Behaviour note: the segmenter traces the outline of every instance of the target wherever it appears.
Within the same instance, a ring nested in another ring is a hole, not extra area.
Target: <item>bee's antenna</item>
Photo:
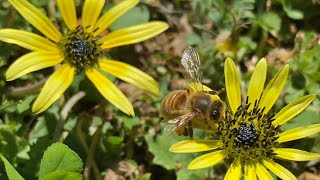
[[[214,95],[218,95],[225,91],[225,89],[223,88],[218,91],[212,90],[213,91],[208,91],[208,93]]]

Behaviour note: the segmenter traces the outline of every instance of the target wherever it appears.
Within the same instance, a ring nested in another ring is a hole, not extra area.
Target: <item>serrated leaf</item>
[[[251,50],[252,50],[256,49],[257,45],[258,44],[251,39],[252,38],[246,37],[240,37],[239,40],[239,47],[244,48]]]
[[[281,20],[278,14],[271,12],[266,13],[262,14],[258,21],[259,24],[264,30],[269,31],[273,30],[278,31],[280,30],[281,24]]]
[[[31,131],[29,135],[29,142],[32,143],[36,142],[38,139],[47,135],[48,135],[49,132],[46,124],[46,120],[43,118],[39,118],[36,124]]]
[[[65,171],[57,171],[50,173],[45,176],[42,178],[40,179],[43,180],[82,180],[82,176],[78,173]]]
[[[26,97],[22,102],[17,105],[17,109],[18,113],[22,113],[30,108],[30,106],[31,102],[35,99],[36,95],[33,95]]]
[[[196,153],[184,154],[180,154],[174,153],[169,152],[169,147],[173,144],[180,141],[181,140],[186,138],[182,137],[179,137],[173,134],[168,136],[166,135],[160,135],[155,138],[153,138],[155,137],[150,135],[146,137],[147,145],[148,143],[149,150],[154,156],[153,163],[161,166],[169,170],[176,169],[176,167],[180,167],[181,169],[176,173],[177,177],[177,180],[190,180],[188,179],[199,180],[204,179],[208,174],[208,169],[204,169],[195,171],[191,171],[186,168],[188,164],[189,163],[200,154]]]
[[[0,155],[0,157],[2,160],[5,166],[6,172],[9,179],[10,180],[24,180],[24,179],[15,169],[10,163],[4,156]]]
[[[163,136],[156,136],[158,137],[154,139],[154,136],[149,135],[145,137],[149,148],[149,151],[153,153],[155,156],[153,160],[153,164],[157,164],[162,166],[168,170],[174,169],[176,165],[176,163],[174,159],[172,157],[174,154],[170,152],[169,153],[169,148],[171,144],[171,143],[168,142],[168,138],[166,138]]]
[[[43,157],[41,161],[40,168],[39,177],[42,178],[48,174],[53,172],[55,171],[64,170],[62,171],[76,172],[81,173],[83,164],[81,158],[73,151],[67,146],[62,143],[59,143],[59,142],[54,144],[47,148],[47,149],[44,153]]]
[[[119,116],[117,116],[117,119],[122,120],[124,125],[126,129],[130,130],[135,126],[139,124],[139,117],[121,116],[123,115]]]

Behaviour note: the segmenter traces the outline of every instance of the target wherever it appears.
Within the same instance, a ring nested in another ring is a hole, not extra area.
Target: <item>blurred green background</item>
[[[320,14],[320,0],[305,1],[301,0],[264,0],[260,1],[246,0],[142,0],[140,4],[123,16],[110,27],[110,31],[129,26],[144,23],[151,20],[159,20],[168,22],[170,27],[167,31],[149,40],[136,44],[112,49],[108,54],[113,58],[134,65],[149,74],[159,82],[161,96],[153,97],[131,85],[116,79],[112,79],[128,97],[135,109],[136,117],[130,117],[124,114],[111,105],[99,94],[94,86],[82,75],[77,75],[73,83],[60,99],[45,112],[38,115],[33,114],[30,108],[45,79],[54,71],[52,67],[26,75],[14,81],[5,82],[5,70],[19,57],[29,51],[14,45],[0,42],[0,151],[25,179],[36,179],[41,159],[46,148],[56,141],[57,125],[65,119],[63,131],[63,142],[79,155],[84,163],[88,160],[88,148],[93,151],[93,163],[91,171],[91,178],[96,180],[99,173],[105,179],[222,179],[228,167],[225,163],[210,169],[191,171],[185,169],[189,162],[200,154],[175,154],[168,151],[171,145],[187,137],[179,137],[174,134],[167,136],[163,133],[164,122],[159,118],[159,108],[161,101],[169,91],[186,88],[186,83],[179,68],[179,63],[183,51],[189,44],[198,50],[203,66],[204,83],[213,89],[219,90],[224,87],[223,65],[226,57],[231,57],[236,63],[242,73],[242,85],[244,91],[256,63],[260,58],[265,57],[268,63],[268,81],[285,64],[290,64],[290,74],[284,90],[274,109],[275,113],[285,105],[301,96],[308,94],[317,94],[317,98],[305,111],[284,126],[284,130],[303,125],[319,123],[320,119],[319,111],[320,77],[320,48],[319,44]],[[36,29],[23,19],[6,0],[0,0],[0,28],[16,28],[38,33]],[[319,161],[312,162],[291,162],[284,165],[300,178],[316,176],[320,169]],[[30,2],[46,13],[55,24],[65,26],[57,8],[55,0],[30,0]],[[290,142],[291,146],[310,151],[320,153],[320,135],[310,138]],[[66,105],[72,97],[85,95],[72,108],[69,113],[63,113],[70,107]],[[4,165],[0,163],[0,179],[7,179]],[[107,11],[114,4],[121,1],[108,0],[103,11]],[[76,0],[77,14],[81,14],[82,0]],[[205,137],[211,134],[196,130],[195,137]],[[220,97],[225,100],[224,92]]]

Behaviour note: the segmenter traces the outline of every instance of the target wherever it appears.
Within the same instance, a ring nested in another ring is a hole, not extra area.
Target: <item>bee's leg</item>
[[[193,139],[193,132],[192,123],[190,120],[188,123],[187,130],[188,134],[191,139]]]
[[[188,127],[184,127],[184,134],[182,135],[187,136],[190,134],[188,134],[189,132],[188,131]]]

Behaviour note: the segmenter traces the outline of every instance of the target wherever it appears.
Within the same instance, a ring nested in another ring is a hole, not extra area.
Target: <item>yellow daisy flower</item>
[[[103,50],[109,49],[114,47],[136,43],[153,37],[164,31],[168,28],[168,24],[160,21],[155,21],[114,31],[100,38],[98,35],[112,24],[119,17],[138,4],[139,0],[125,0],[115,6],[106,13],[99,17],[106,0],[86,0],[83,7],[82,14],[82,24],[78,25],[75,7],[74,0],[57,0],[57,4],[61,14],[68,29],[67,33],[62,34],[49,19],[37,8],[25,0],[8,0],[14,6],[21,15],[46,37],[43,37],[36,34],[20,30],[12,29],[0,29],[0,40],[9,43],[16,44],[32,51],[16,60],[9,68],[6,73],[6,79],[9,81],[14,80],[28,73],[60,64],[61,65],[52,75],[47,81],[33,105],[32,111],[36,113],[42,112],[58,99],[71,84],[73,80],[75,73],[85,73],[98,90],[107,100],[126,114],[134,115],[134,111],[132,105],[122,92],[107,78],[98,71],[100,69],[120,79],[156,95],[160,92],[156,81],[150,76],[138,69],[125,63],[105,58],[102,56]]]
[[[320,124],[316,124],[292,129],[284,132],[280,132],[280,126],[292,119],[306,108],[314,99],[316,95],[306,95],[292,102],[286,106],[276,114],[269,113],[271,108],[278,98],[286,82],[289,70],[289,65],[286,65],[278,72],[264,89],[265,79],[266,81],[267,64],[265,58],[259,61],[251,77],[248,89],[246,102],[241,103],[240,78],[233,60],[228,58],[225,62],[226,91],[230,110],[226,110],[226,120],[219,122],[218,134],[220,138],[217,140],[187,140],[176,143],[170,147],[170,151],[177,153],[188,153],[215,150],[199,157],[193,160],[188,166],[190,170],[205,168],[212,166],[225,159],[229,162],[232,162],[224,178],[229,180],[239,179],[242,177],[245,179],[274,179],[267,169],[282,179],[296,179],[294,175],[288,170],[274,161],[277,159],[300,161],[307,161],[320,158],[320,154],[308,152],[291,148],[285,148],[281,147],[281,143],[307,137],[320,131]]]

